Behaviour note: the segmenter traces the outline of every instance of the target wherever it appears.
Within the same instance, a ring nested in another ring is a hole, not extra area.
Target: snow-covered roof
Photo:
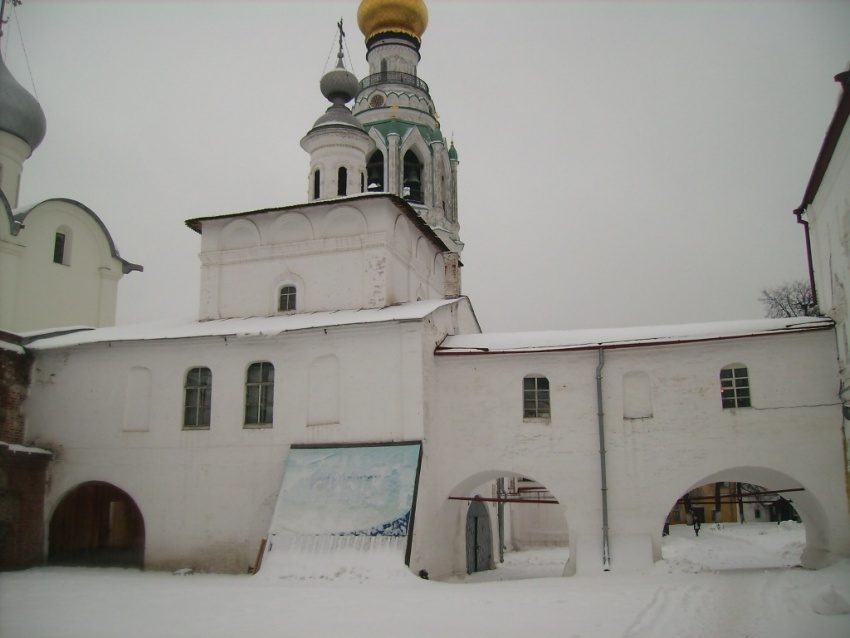
[[[796,317],[797,318],[749,320],[743,321],[621,328],[506,333],[474,334],[449,336],[435,350],[440,355],[508,353],[595,349],[600,347],[613,348],[646,345],[715,340],[832,328],[834,324],[831,319],[819,317]]]
[[[88,344],[123,341],[144,341],[178,339],[218,336],[249,337],[254,336],[271,336],[294,331],[339,326],[422,320],[441,307],[457,303],[460,298],[411,302],[375,309],[344,310],[321,312],[309,312],[278,316],[237,318],[203,321],[159,322],[83,330],[65,335],[33,340],[27,347],[34,350],[44,350]]]

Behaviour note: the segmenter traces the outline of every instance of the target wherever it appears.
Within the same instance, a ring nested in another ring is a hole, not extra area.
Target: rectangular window
[[[211,417],[211,387],[212,377],[209,368],[200,367],[191,369],[187,372],[184,390],[184,415],[183,428],[188,429],[201,429],[210,427]]]
[[[750,396],[750,389],[748,379],[748,371],[746,367],[740,366],[730,366],[720,370],[721,397],[723,409],[746,407],[751,407]]]
[[[59,264],[65,264],[65,255],[66,235],[63,233],[57,232],[55,236],[54,249],[53,262]]]
[[[274,366],[268,362],[258,362],[250,365],[248,369],[246,381],[245,420],[245,426],[271,426],[273,422],[274,380]]]
[[[523,418],[529,418],[550,419],[550,412],[549,380],[545,377],[539,376],[529,376],[524,378],[523,383]]]

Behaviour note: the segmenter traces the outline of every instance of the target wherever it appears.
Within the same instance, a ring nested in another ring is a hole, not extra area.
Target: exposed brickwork
[[[32,359],[28,354],[5,348],[0,348],[0,570],[21,569],[43,564],[45,551],[44,505],[48,466],[53,455],[10,448],[9,445],[24,445],[25,423],[23,412],[23,405],[28,389]],[[9,344],[9,334],[3,333],[0,337]]]
[[[22,569],[44,564],[45,548],[44,501],[48,467],[52,455],[12,451],[8,446],[0,445],[0,570]]]
[[[0,441],[15,444],[24,444],[24,420],[22,408],[29,384],[32,361],[30,355],[17,352],[0,347]]]

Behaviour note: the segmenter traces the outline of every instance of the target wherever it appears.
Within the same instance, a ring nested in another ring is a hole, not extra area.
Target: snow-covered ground
[[[194,637],[372,637],[382,635],[421,637],[611,637],[633,638],[681,635],[690,638],[771,637],[848,638],[850,632],[850,561],[845,560],[819,572],[796,568],[805,539],[802,524],[705,525],[697,539],[689,527],[675,526],[664,540],[664,560],[639,573],[600,573],[598,577],[559,577],[568,553],[563,549],[544,549],[508,554],[499,569],[448,582],[424,581],[379,556],[372,568],[357,567],[337,570],[329,578],[281,578],[260,572],[257,576],[183,575],[115,569],[47,568],[0,574],[0,634],[3,638]]]

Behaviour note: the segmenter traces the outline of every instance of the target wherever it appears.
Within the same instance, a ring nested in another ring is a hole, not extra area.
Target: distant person
[[[693,522],[693,526],[695,533],[696,536],[698,537],[701,525],[699,519],[695,516],[694,515]]]

